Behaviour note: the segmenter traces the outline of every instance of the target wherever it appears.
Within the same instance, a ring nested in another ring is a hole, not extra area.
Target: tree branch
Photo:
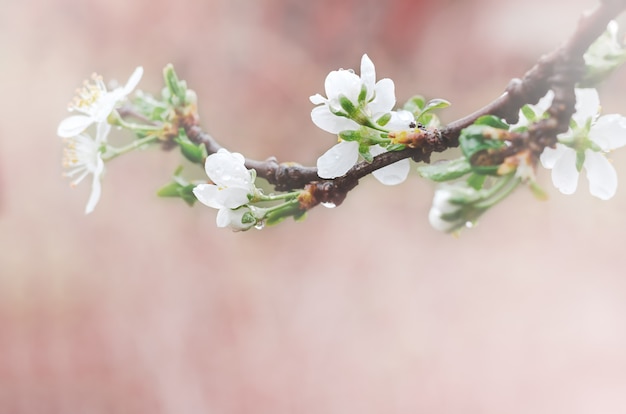
[[[583,15],[574,33],[556,50],[541,57],[522,79],[513,79],[500,97],[470,115],[449,123],[441,129],[423,131],[411,147],[401,151],[387,152],[375,157],[371,163],[365,162],[358,163],[343,176],[331,180],[321,179],[317,174],[317,169],[293,163],[279,163],[274,156],[263,161],[246,159],[246,167],[256,169],[258,177],[265,178],[278,192],[306,188],[312,197],[303,208],[309,209],[321,201],[339,205],[362,178],[376,170],[406,158],[429,163],[432,152],[440,152],[459,145],[459,136],[462,130],[484,115],[496,115],[511,124],[517,123],[520,108],[526,104],[536,104],[550,89],[554,91],[555,96],[548,112],[550,117],[531,126],[527,132],[512,137],[513,145],[494,158],[494,163],[525,146],[531,149],[535,161],[546,146],[554,146],[557,134],[567,131],[570,119],[575,110],[575,100],[574,87],[582,78],[584,70],[584,53],[589,47],[604,31],[609,21],[626,8],[626,0],[603,0],[594,10]],[[209,154],[217,152],[222,146],[194,122],[188,125],[183,123],[190,141],[204,144]]]

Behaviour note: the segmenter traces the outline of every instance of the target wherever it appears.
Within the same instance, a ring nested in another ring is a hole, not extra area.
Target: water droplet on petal
[[[337,205],[331,202],[322,202],[321,205],[327,208],[335,208],[336,206]]]
[[[265,227],[265,222],[263,221],[258,221],[254,226],[256,229],[261,230]]]

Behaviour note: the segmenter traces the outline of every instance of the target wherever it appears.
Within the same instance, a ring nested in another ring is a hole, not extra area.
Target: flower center
[[[68,106],[70,110],[78,110],[82,112],[88,112],[103,95],[107,93],[107,90],[102,77],[94,73],[91,77],[91,82],[85,80],[82,88],[77,89],[76,94],[73,100]]]

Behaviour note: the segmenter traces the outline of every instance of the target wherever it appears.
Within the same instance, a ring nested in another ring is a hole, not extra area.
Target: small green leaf
[[[480,190],[483,186],[485,182],[487,176],[482,174],[475,174],[473,173],[468,177],[467,182],[468,185],[476,190]]]
[[[177,106],[185,106],[186,91],[187,89],[186,82],[180,80],[175,72],[172,64],[168,64],[164,69],[164,81],[167,88],[169,92],[169,100],[172,105]]]
[[[425,100],[423,96],[419,95],[416,95],[412,97],[403,105],[403,109],[411,112],[416,115],[421,113],[425,105]]]
[[[428,165],[418,167],[418,172],[422,177],[438,182],[453,180],[465,175],[471,171],[471,167],[465,156],[457,159],[448,161],[441,161]]]
[[[162,187],[157,191],[157,195],[160,197],[179,197],[179,190],[181,186],[177,182],[172,182]]]
[[[157,190],[157,195],[160,197],[171,197],[180,198],[184,200],[189,206],[193,206],[197,200],[193,192],[195,185],[186,182],[182,177],[175,175],[173,181],[169,183]]]
[[[207,156],[206,147],[201,144],[196,144],[190,141],[187,136],[184,129],[181,128],[179,131],[179,135],[173,140],[179,144],[180,149],[183,156],[193,163],[202,164],[204,160]]]
[[[350,117],[354,115],[357,111],[357,109],[354,105],[346,96],[342,95],[339,96],[339,101],[340,105],[346,112]]]
[[[427,112],[432,110],[445,108],[451,105],[452,104],[448,101],[443,99],[433,99],[426,103],[426,104],[422,111],[422,113]]]
[[[342,140],[349,141],[360,141],[361,139],[361,134],[359,131],[351,130],[347,130],[339,132],[339,136]]]
[[[359,154],[369,163],[371,163],[373,161],[373,157],[369,149],[369,145],[360,145],[359,148]]]
[[[531,105],[523,105],[521,109],[522,114],[528,121],[528,123],[532,123],[536,121],[537,116],[535,112],[530,106]]]
[[[361,90],[358,96],[358,101],[359,103],[363,103],[366,99],[367,95],[367,89],[365,85],[362,85]]]
[[[384,126],[390,121],[391,117],[391,113],[386,113],[376,120],[376,123],[381,126]]]
[[[500,118],[493,115],[485,115],[478,118],[474,123],[474,125],[485,125],[493,127],[498,129],[509,130],[509,125]]]

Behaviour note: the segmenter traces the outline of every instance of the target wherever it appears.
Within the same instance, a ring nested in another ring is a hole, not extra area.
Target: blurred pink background
[[[578,194],[565,197],[552,188],[548,170],[538,174],[551,199],[539,203],[523,188],[484,217],[479,226],[455,238],[431,230],[427,218],[434,186],[415,175],[398,187],[386,187],[366,178],[338,209],[315,208],[306,221],[238,234],[216,228],[214,210],[154,196],[180,162],[177,154],[151,150],[122,157],[108,164],[101,201],[91,216],[82,215],[90,187],[87,182],[72,190],[61,174],[62,144],[55,132],[76,87],[94,71],[123,83],[138,64],[146,68],[140,89],[157,94],[162,86],[161,69],[170,61],[198,94],[202,125],[228,148],[259,159],[269,156],[311,164],[335,139],[311,124],[309,95],[323,91],[324,78],[331,69],[357,67],[362,53],[369,53],[380,77],[393,78],[400,103],[416,93],[450,100],[454,105],[440,114],[445,122],[464,115],[499,95],[512,77],[521,76],[541,54],[550,51],[572,32],[581,13],[596,1],[381,1],[213,0],[149,1],[3,0],[0,18],[0,337],[0,414],[105,413],[570,413],[625,413],[626,407],[626,257],[624,250],[626,198],[626,150],[611,154],[621,181],[616,197],[608,203],[590,197],[583,177]],[[622,71],[600,91],[605,111],[625,113],[626,72]]]

